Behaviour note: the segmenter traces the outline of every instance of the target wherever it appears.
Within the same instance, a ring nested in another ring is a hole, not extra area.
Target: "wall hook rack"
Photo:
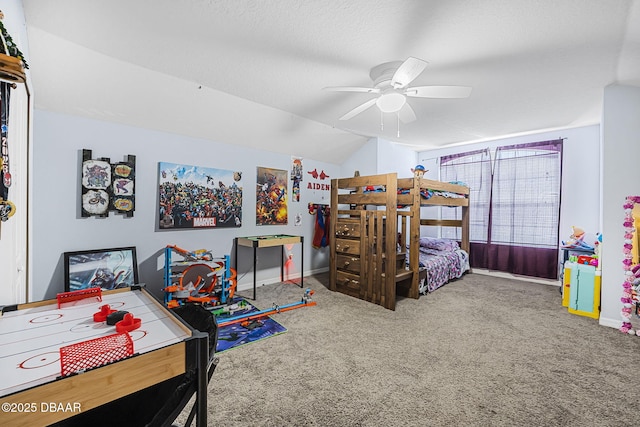
[[[314,215],[315,215],[318,210],[322,212],[324,216],[328,216],[329,215],[330,205],[326,204],[318,204],[310,203],[309,202],[308,207],[309,214]]]

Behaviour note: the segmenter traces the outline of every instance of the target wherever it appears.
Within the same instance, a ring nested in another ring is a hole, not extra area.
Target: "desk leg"
[[[281,252],[281,282],[284,282],[284,272],[285,254],[285,247],[283,244],[281,247],[282,251]]]
[[[256,283],[257,279],[256,274],[257,267],[256,250],[257,250],[255,246],[253,248],[253,299],[255,302],[256,298]]]
[[[238,272],[238,266],[239,262],[238,257],[238,237],[234,238],[235,244],[235,265],[236,275]]]
[[[302,236],[300,237],[301,251],[301,268],[300,287],[302,288],[304,287],[303,283],[304,267],[304,236]]]

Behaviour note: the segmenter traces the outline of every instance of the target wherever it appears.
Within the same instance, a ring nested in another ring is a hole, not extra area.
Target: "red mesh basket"
[[[91,288],[83,289],[75,291],[60,293],[57,294],[57,298],[58,308],[60,308],[62,304],[87,298],[95,297],[98,301],[102,301],[102,295],[100,286]]]
[[[133,342],[128,333],[124,332],[89,340],[66,346],[60,348],[61,375],[65,376],[107,364],[127,357],[133,355]]]

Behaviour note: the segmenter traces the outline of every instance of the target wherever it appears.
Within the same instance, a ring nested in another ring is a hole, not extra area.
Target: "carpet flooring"
[[[636,356],[640,356],[640,338],[624,335],[615,329],[599,326],[596,320],[569,314],[562,305],[558,287],[471,273],[418,300],[400,298],[394,311],[328,290],[328,274],[305,278],[305,285],[314,290],[317,306],[303,308],[273,316],[289,331],[285,334],[220,354],[218,367],[209,384],[208,405],[208,426],[637,426],[640,421],[640,410],[635,399],[639,378],[636,374]],[[260,308],[294,301],[302,296],[302,289],[290,284],[273,284],[259,287],[255,305]],[[186,418],[183,413],[176,420],[177,425]]]

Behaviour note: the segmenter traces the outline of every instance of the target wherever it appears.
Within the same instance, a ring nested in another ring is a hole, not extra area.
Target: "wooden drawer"
[[[336,252],[349,253],[347,254],[360,255],[360,240],[352,240],[346,239],[336,238]]]
[[[337,271],[336,279],[336,283],[337,287],[341,288],[345,288],[354,291],[360,291],[360,276],[353,274],[341,271]]]
[[[360,273],[360,257],[356,257],[347,255],[337,255],[336,260],[336,268],[346,270],[357,273]]]
[[[337,221],[336,226],[336,237],[342,237],[340,236],[349,237],[360,237],[360,222]]]

